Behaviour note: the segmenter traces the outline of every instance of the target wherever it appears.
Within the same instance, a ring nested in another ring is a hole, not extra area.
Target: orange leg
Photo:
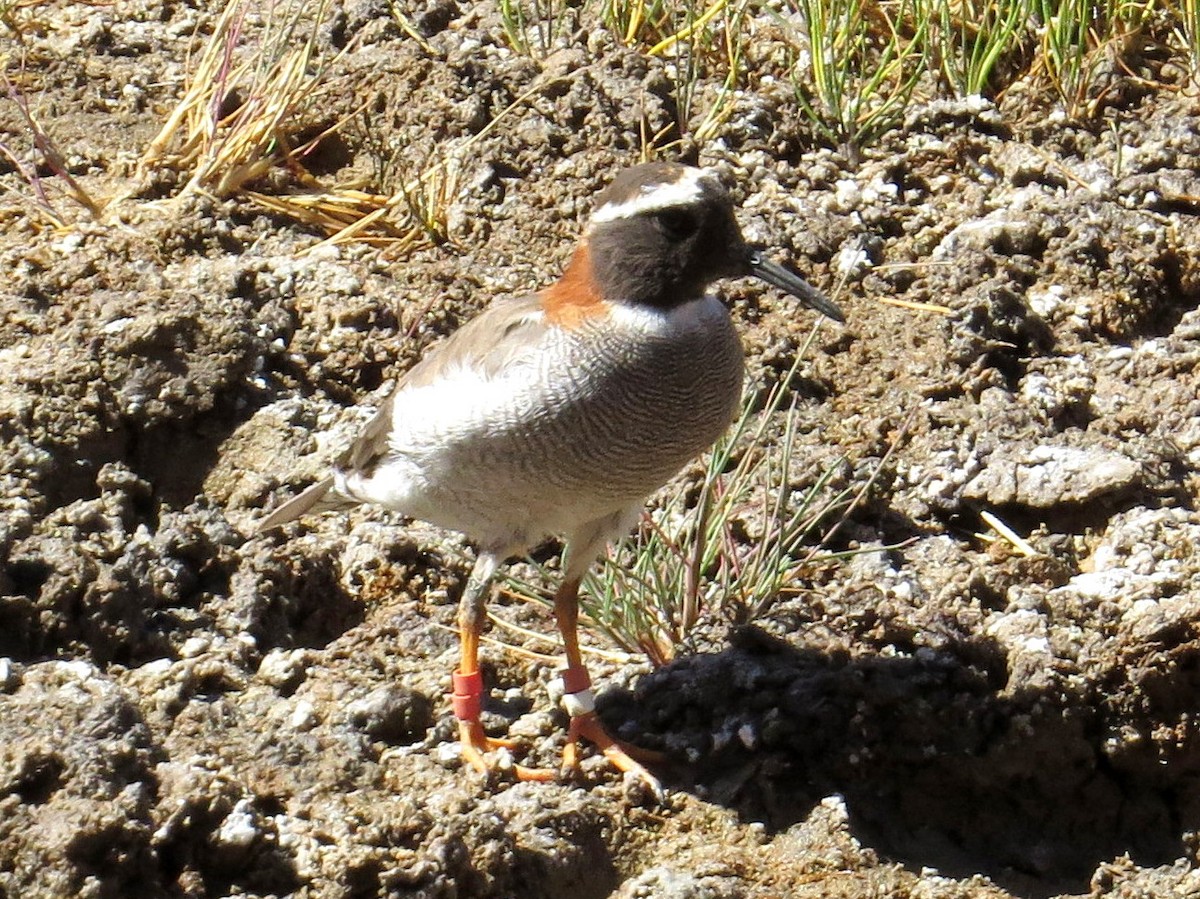
[[[594,701],[590,687],[590,678],[583,663],[577,635],[579,577],[569,577],[561,585],[555,596],[555,614],[563,641],[566,663],[561,673],[564,689],[563,705],[571,716],[567,743],[563,751],[562,763],[564,771],[575,769],[578,763],[578,738],[584,737],[597,746],[609,761],[622,772],[631,773],[645,783],[655,795],[662,796],[662,784],[634,756],[638,756],[650,763],[661,759],[662,755],[625,744],[609,736],[594,710]]]
[[[480,773],[490,774],[496,767],[484,754],[500,749],[512,749],[515,744],[511,741],[487,737],[480,720],[484,691],[478,661],[480,635],[483,627],[484,607],[491,580],[499,561],[496,557],[486,553],[481,553],[472,571],[460,603],[458,618],[460,637],[460,664],[453,676],[453,709],[458,721],[463,758]],[[554,772],[516,765],[514,771],[519,780],[547,781],[554,779]]]

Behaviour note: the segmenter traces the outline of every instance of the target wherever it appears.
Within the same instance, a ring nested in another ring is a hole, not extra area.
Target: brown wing
[[[396,399],[405,389],[431,384],[455,366],[467,367],[493,378],[537,345],[548,327],[541,310],[541,302],[537,294],[522,298],[494,303],[426,354],[400,381],[353,443],[336,461],[334,469],[370,472],[385,457],[396,410]],[[306,513],[353,506],[356,502],[335,490],[334,476],[330,475],[305,490],[266,517],[255,529],[260,532],[288,522]]]
[[[370,472],[386,452],[388,438],[396,412],[396,399],[406,389],[428,385],[443,377],[449,369],[462,366],[493,378],[538,343],[547,326],[541,314],[540,303],[536,295],[493,304],[427,353],[399,382],[394,390],[349,449],[336,462],[337,469]]]

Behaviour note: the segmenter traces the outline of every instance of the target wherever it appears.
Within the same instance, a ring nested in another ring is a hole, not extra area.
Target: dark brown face
[[[788,293],[834,320],[845,321],[840,308],[798,275],[746,245],[734,216],[732,201],[711,172],[671,163],[650,163],[622,171],[599,197],[587,239],[593,284],[605,300],[663,307],[675,306],[700,297],[709,284],[722,277],[754,276]]]
[[[587,242],[596,284],[605,299],[666,307],[696,299],[714,279],[747,274],[749,252],[740,233],[728,195],[713,176],[696,169],[667,163],[653,163],[626,170],[600,195]]]

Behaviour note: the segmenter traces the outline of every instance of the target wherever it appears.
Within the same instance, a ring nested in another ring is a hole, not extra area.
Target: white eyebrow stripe
[[[701,170],[689,170],[677,181],[644,187],[639,195],[619,203],[608,203],[596,210],[590,219],[593,224],[610,222],[664,209],[694,204],[704,196],[706,183],[711,183],[712,175]]]

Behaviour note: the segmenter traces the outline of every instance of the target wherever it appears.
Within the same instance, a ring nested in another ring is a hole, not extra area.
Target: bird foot
[[[573,771],[578,768],[578,738],[583,737],[598,747],[610,763],[624,773],[640,781],[661,801],[665,795],[660,781],[646,769],[644,765],[665,762],[666,756],[661,753],[633,746],[615,739],[608,734],[594,711],[571,717],[568,733],[568,740],[562,754],[562,765],[564,772]]]
[[[555,779],[555,773],[547,769],[536,769],[514,764],[507,760],[504,764],[498,764],[489,758],[488,754],[497,751],[508,753],[517,746],[513,741],[488,737],[484,731],[479,719],[482,707],[483,691],[482,675],[476,670],[466,673],[456,671],[452,676],[454,690],[452,698],[453,710],[458,720],[461,748],[464,759],[479,772],[490,777],[495,770],[512,770],[519,781],[547,781]]]
[[[479,720],[458,720],[462,756],[475,770],[489,777],[496,771],[511,770],[519,781],[547,782],[556,779],[556,773],[550,769],[538,769],[510,763],[499,763],[488,756],[495,752],[508,753],[518,745],[511,740],[493,738],[486,735]]]

